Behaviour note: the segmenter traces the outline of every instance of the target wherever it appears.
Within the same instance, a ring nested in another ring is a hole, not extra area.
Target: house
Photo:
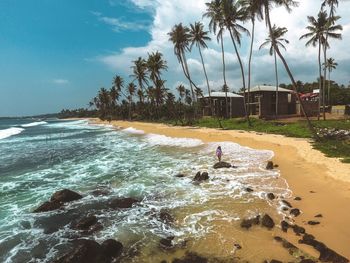
[[[201,105],[202,111],[203,116],[213,116],[224,117],[226,114],[226,92],[218,92],[214,91],[216,92],[211,92],[210,97],[208,93],[199,99]],[[244,101],[244,97],[240,95],[231,92],[227,92],[228,110],[228,114],[230,118],[235,117],[241,117],[245,116]],[[214,113],[211,112],[211,102],[213,107]]]
[[[296,97],[293,91],[279,87],[276,93],[276,86],[259,85],[250,89],[249,99],[246,91],[246,102],[249,106],[250,114],[259,116],[261,118],[268,118],[276,115],[276,96],[278,93],[278,115],[283,116],[296,114]]]

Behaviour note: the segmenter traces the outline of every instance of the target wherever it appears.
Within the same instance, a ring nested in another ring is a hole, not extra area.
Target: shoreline
[[[279,135],[265,134],[253,132],[204,128],[170,126],[163,124],[138,122],[116,121],[109,122],[96,119],[88,119],[91,124],[108,124],[118,128],[127,128],[131,127],[149,133],[159,134],[172,137],[199,139],[206,143],[228,141],[237,143],[241,145],[255,149],[270,150],[274,152],[273,162],[279,165],[280,174],[287,182],[295,197],[301,197],[302,201],[288,200],[294,207],[298,208],[303,212],[300,216],[295,218],[295,223],[305,228],[308,233],[314,235],[317,239],[345,257],[350,258],[350,252],[348,248],[350,241],[350,229],[346,226],[350,220],[350,214],[345,210],[350,201],[350,164],[341,163],[338,159],[325,157],[323,153],[312,148],[310,140],[286,137]],[[290,232],[283,237],[304,251],[318,257],[318,252],[309,246],[298,244],[298,238]],[[311,220],[318,221],[322,224],[311,226],[306,223]],[[314,218],[317,214],[322,214],[323,218]]]

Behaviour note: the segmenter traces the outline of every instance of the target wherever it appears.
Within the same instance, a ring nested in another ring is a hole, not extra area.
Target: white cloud
[[[51,81],[55,84],[60,85],[65,85],[69,84],[69,80],[65,79],[61,79],[60,78],[56,79],[54,79]]]
[[[208,21],[202,19],[202,15],[205,11],[205,2],[210,0],[129,0],[138,8],[150,11],[153,21],[148,30],[152,39],[143,47],[127,47],[117,52],[99,56],[98,59],[116,73],[126,76],[130,75],[130,67],[133,60],[140,56],[146,57],[148,53],[158,50],[163,53],[169,67],[168,72],[164,75],[169,87],[173,87],[178,83],[188,83],[182,73],[177,60],[173,53],[173,46],[168,40],[168,33],[174,25],[181,22],[186,25],[198,21],[203,21],[206,26]],[[314,81],[317,77],[317,48],[305,48],[305,41],[299,41],[299,37],[304,33],[307,25],[307,15],[317,16],[320,5],[320,0],[300,1],[300,6],[290,14],[282,8],[274,9],[271,14],[272,22],[288,28],[286,38],[290,40],[287,51],[283,51],[289,64],[297,79],[304,81]],[[332,49],[327,53],[338,61],[339,67],[333,74],[337,81],[345,83],[349,80],[347,71],[350,64],[350,53],[348,47],[350,39],[350,1],[341,1],[337,12],[342,18],[339,22],[344,26],[343,41],[331,40]],[[252,84],[267,83],[274,83],[273,57],[269,56],[267,50],[257,50],[267,36],[267,32],[264,22],[258,22],[256,28],[256,37],[254,45],[254,52],[252,72]],[[210,81],[215,89],[223,85],[222,71],[221,46],[216,42],[216,37],[212,35],[212,39],[208,49],[203,51],[204,58]],[[229,86],[237,90],[242,86],[239,67],[232,43],[227,34],[225,38],[226,73]],[[187,55],[189,67],[194,79],[202,88],[206,89],[200,58],[197,50],[194,46],[192,53]],[[250,39],[244,38],[240,51],[245,67],[247,66]],[[289,82],[284,70],[280,64],[281,82]],[[250,30],[251,25],[248,23],[244,25]],[[111,20],[111,25],[116,21]]]

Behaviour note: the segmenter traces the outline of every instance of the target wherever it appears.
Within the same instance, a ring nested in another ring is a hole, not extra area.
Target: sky
[[[146,58],[149,53],[158,50],[163,53],[169,67],[163,76],[169,89],[175,91],[176,86],[187,83],[173,51],[173,46],[168,40],[168,33],[174,25],[181,22],[186,25],[200,20],[207,26],[208,20],[202,18],[206,0],[21,0],[0,0],[0,116],[19,116],[58,112],[65,108],[71,109],[85,107],[101,87],[111,88],[113,76],[117,74],[122,76],[127,83],[133,80],[130,78],[132,61],[140,56]],[[306,48],[304,40],[300,41],[299,37],[304,34],[308,15],[317,16],[321,4],[321,0],[299,0],[299,7],[293,9],[291,15],[282,8],[277,8],[272,11],[272,22],[289,29],[286,38],[290,41],[284,54],[296,79],[306,82],[316,80],[318,72],[317,55],[317,48],[310,47]],[[350,0],[340,0],[337,14],[343,17],[338,21],[343,27],[343,41],[332,40],[329,55],[337,61],[338,67],[332,74],[332,79],[348,86],[350,79]],[[259,50],[259,46],[268,35],[263,22],[259,22],[256,29],[252,73],[252,85],[265,84],[274,84],[274,62],[267,50]],[[222,85],[222,64],[220,46],[215,40],[215,36],[211,35],[213,40],[208,44],[209,48],[203,51],[204,59],[212,89],[219,89]],[[239,65],[229,36],[225,35],[225,42],[228,85],[233,90],[239,90],[242,85]],[[187,56],[190,72],[198,86],[206,89],[202,67],[198,52],[195,48]],[[244,37],[239,50],[246,68],[250,38]],[[283,67],[279,64],[280,83],[289,83]],[[243,25],[249,29],[251,25],[247,23]]]

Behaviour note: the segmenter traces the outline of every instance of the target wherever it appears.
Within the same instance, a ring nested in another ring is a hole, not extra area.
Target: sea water
[[[82,236],[70,228],[71,221],[89,215],[95,215],[103,226],[102,230],[84,238],[89,238],[101,242],[111,237],[122,242],[125,248],[123,262],[159,262],[182,254],[177,251],[162,251],[159,247],[159,239],[172,236],[175,244],[187,244],[182,252],[191,250],[208,255],[233,257],[235,253],[233,242],[249,244],[249,235],[243,234],[239,227],[240,219],[261,213],[268,212],[278,220],[284,216],[280,208],[281,202],[266,199],[266,193],[272,192],[279,197],[289,197],[291,193],[286,182],[281,178],[278,171],[264,169],[267,161],[273,157],[273,152],[264,150],[255,150],[230,142],[205,143],[198,139],[180,138],[170,138],[164,135],[148,134],[134,128],[118,129],[108,126],[91,125],[85,120],[74,121],[18,119],[0,120],[0,262],[49,262],[68,251],[72,240]],[[43,213],[31,213],[35,208],[49,199],[54,192],[66,188],[80,192],[85,198],[71,203],[62,210]],[[119,197],[131,197],[142,200],[139,205],[129,209],[111,210],[102,205],[110,200]],[[213,165],[216,161],[215,150],[219,144],[223,148],[223,160],[234,164],[238,168],[213,170]],[[191,180],[198,171],[209,173],[210,181],[197,185]],[[262,250],[257,252],[247,248],[241,256],[253,260],[264,257]],[[171,224],[162,221],[156,216],[161,211],[167,211],[175,218]],[[96,197],[91,193],[97,189],[108,191],[108,195]],[[178,173],[185,174],[183,178],[175,177]],[[247,192],[246,187],[252,188],[254,192]],[[207,245],[211,243],[209,252]]]

